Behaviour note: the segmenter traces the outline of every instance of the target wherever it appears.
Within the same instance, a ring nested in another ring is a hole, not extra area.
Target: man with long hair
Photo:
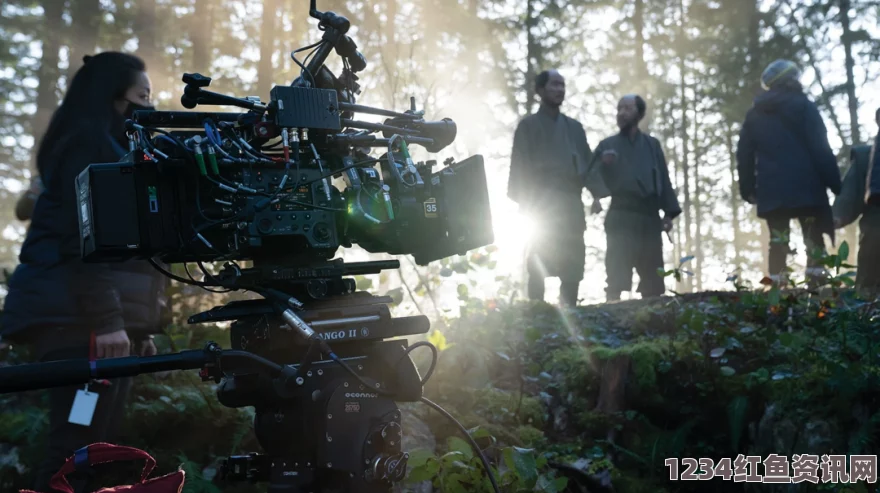
[[[91,163],[116,162],[127,153],[124,123],[134,110],[149,108],[151,86],[143,61],[132,55],[113,52],[84,57],[84,64],[75,74],[61,105],[55,112],[38,148],[37,166],[44,188],[34,206],[31,223],[19,257],[20,263],[10,278],[2,319],[3,340],[32,346],[35,358],[42,361],[81,358],[129,357],[133,349],[140,355],[156,354],[151,334],[159,331],[162,309],[160,301],[168,282],[145,261],[114,264],[87,264],[82,261],[78,217],[79,206],[75,191],[75,178]],[[116,379],[104,384],[94,382],[87,387],[87,392],[98,399],[91,408],[80,406],[75,413],[75,397],[85,389],[81,386],[50,389],[48,451],[37,473],[36,491],[47,491],[49,479],[75,450],[91,443],[113,440],[130,386],[130,379]],[[79,414],[81,419],[71,419],[73,414]]]

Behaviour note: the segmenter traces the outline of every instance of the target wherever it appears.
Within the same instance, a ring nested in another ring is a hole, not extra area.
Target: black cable
[[[300,75],[301,78],[304,72],[308,75],[311,80],[313,88],[316,84],[314,78],[310,71],[307,69],[305,64],[314,52],[314,50],[308,54],[304,61],[300,62],[296,57],[295,54],[312,48],[317,48],[326,42],[322,40],[320,41],[308,46],[300,48],[291,52],[291,57],[296,64],[302,69]]]
[[[500,491],[490,465],[487,459],[480,448],[469,434],[465,427],[448,412],[440,406],[425,397],[421,397],[421,401],[434,409],[445,417],[450,420],[460,429],[471,446],[479,456],[488,475],[493,488],[496,493],[500,493]]]
[[[198,281],[190,280],[177,276],[172,273],[165,270],[157,263],[151,258],[147,260],[153,267],[166,276],[174,280],[185,284],[194,285],[200,287],[205,287],[207,284]]]
[[[332,212],[345,212],[345,209],[341,209],[329,207],[320,206],[290,199],[280,199],[279,202],[282,202],[300,206],[307,207],[314,209]]]
[[[216,278],[216,277],[207,270],[201,261],[198,261],[197,264],[205,277],[211,280],[216,286],[219,286],[223,289],[211,289],[207,287],[203,286],[204,290],[214,293],[223,294],[228,293],[234,291],[230,288],[225,288]],[[188,267],[186,272],[189,274]],[[186,266],[186,263],[183,264]]]
[[[404,353],[404,356],[409,355],[410,352],[419,347],[429,347],[432,352],[432,358],[430,367],[425,376],[420,382],[423,387],[425,385],[432,375],[435,369],[439,356],[437,348],[429,342],[425,341],[419,341],[407,347]]]

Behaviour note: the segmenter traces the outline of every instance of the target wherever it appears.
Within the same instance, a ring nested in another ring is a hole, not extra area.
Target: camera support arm
[[[91,361],[84,359],[74,359],[17,365],[0,368],[0,394],[11,393],[89,383],[92,379],[117,378],[175,370],[200,369],[203,379],[212,378],[218,381],[222,375],[223,370],[233,371],[239,368],[258,368],[263,372],[275,378],[285,373],[285,368],[262,357],[245,351],[231,350],[222,350],[219,345],[209,341],[202,350],[188,350],[173,354],[140,357],[136,356],[102,359]]]

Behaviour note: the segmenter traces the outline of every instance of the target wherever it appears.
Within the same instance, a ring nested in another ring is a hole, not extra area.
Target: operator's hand
[[[590,211],[591,214],[597,214],[603,211],[600,201],[596,199],[594,199],[591,206]]]
[[[663,218],[662,223],[664,232],[668,232],[667,233],[671,231],[673,227],[673,223],[672,219],[667,218]]]
[[[140,356],[153,356],[157,354],[157,349],[152,338],[148,338],[141,342],[140,349]]]
[[[125,330],[120,330],[115,332],[96,336],[96,355],[98,359],[107,358],[126,357],[130,355],[131,343]]]

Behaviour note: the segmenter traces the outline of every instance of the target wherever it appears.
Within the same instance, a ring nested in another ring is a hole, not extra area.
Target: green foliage
[[[413,483],[430,480],[439,491],[448,492],[493,492],[492,488],[480,457],[466,441],[456,437],[449,437],[445,454],[437,455],[429,451],[419,450],[410,455],[408,482]],[[559,493],[565,490],[568,480],[563,477],[556,477],[556,471],[548,465],[548,460],[532,449],[509,446],[497,451],[502,459],[500,464],[491,466],[499,486],[504,491],[520,493],[531,492]]]

